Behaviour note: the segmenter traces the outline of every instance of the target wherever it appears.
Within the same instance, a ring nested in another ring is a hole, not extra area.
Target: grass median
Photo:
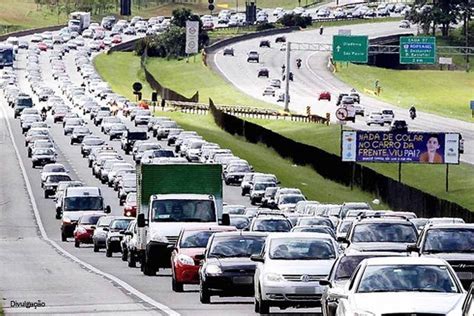
[[[158,111],[156,115],[170,117],[186,130],[194,130],[208,141],[218,143],[221,147],[231,149],[234,154],[248,161],[256,170],[275,174],[285,187],[297,187],[301,189],[308,199],[317,200],[321,202],[336,203],[341,203],[345,201],[371,201],[376,197],[355,188],[351,191],[349,187],[344,186],[332,181],[325,179],[308,166],[303,166],[295,165],[290,161],[282,158],[273,150],[264,145],[248,143],[244,138],[237,136],[233,136],[222,130],[215,124],[211,115],[198,115],[186,114],[179,112],[164,112]],[[376,207],[380,209],[386,209],[387,206],[382,204]]]
[[[382,92],[379,98],[382,100],[407,109],[413,104],[420,110],[431,113],[470,122],[474,122],[469,105],[469,101],[474,99],[474,72],[456,71],[422,70],[395,70],[361,65],[349,64],[349,67],[341,67],[336,74],[339,78],[360,91],[364,91],[364,88],[373,89],[375,80],[379,80]]]
[[[456,203],[474,212],[474,194],[472,194],[474,187],[474,166],[469,164],[462,163],[458,165],[451,165],[449,168],[449,192],[445,192],[445,177],[446,165],[428,165],[406,164],[402,164],[402,182],[416,188],[436,196]],[[340,155],[340,127],[334,125],[328,126],[316,124],[303,123],[279,120],[247,119],[253,122],[296,141],[318,147],[326,151]],[[398,164],[378,163],[365,163],[364,165],[378,172],[394,179],[398,179]]]

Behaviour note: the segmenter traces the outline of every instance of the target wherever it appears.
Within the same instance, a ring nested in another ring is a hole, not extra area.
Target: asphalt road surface
[[[2,165],[2,176],[8,181],[2,181],[0,196],[2,211],[0,215],[0,244],[0,266],[8,268],[9,274],[0,273],[0,290],[7,313],[25,313],[25,308],[7,308],[11,300],[40,300],[47,305],[38,312],[51,313],[123,313],[133,315],[149,313],[174,315],[178,313],[184,315],[253,315],[253,298],[213,298],[212,304],[202,305],[199,301],[198,286],[185,286],[185,293],[174,293],[171,289],[171,273],[169,269],[161,270],[156,277],[145,277],[138,268],[129,268],[120,258],[120,254],[114,254],[113,258],[106,258],[104,250],[94,254],[92,246],[84,245],[76,249],[71,237],[68,242],[61,242],[60,236],[59,221],[55,219],[55,205],[53,199],[44,199],[40,183],[40,168],[32,169],[18,121],[14,119],[12,109],[0,98],[2,121],[2,141],[1,145]],[[47,120],[58,151],[58,163],[64,164],[74,179],[80,180],[88,185],[101,187],[107,205],[111,206],[113,215],[122,215],[122,209],[119,205],[116,192],[101,183],[92,175],[86,159],[82,158],[79,145],[70,145],[68,136],[63,135],[62,124],[53,124],[51,115]],[[250,205],[248,199],[240,196],[240,187],[224,186],[224,201],[230,204]],[[44,82],[60,93],[51,75],[48,53],[41,53],[40,60]],[[25,76],[26,57],[21,53],[17,59],[19,86],[33,96]],[[82,81],[74,62],[74,52],[65,57],[67,71],[74,83]],[[33,199],[28,196],[19,164],[23,165]],[[320,310],[316,309],[277,311],[281,313],[307,313],[313,315]],[[31,209],[36,209],[44,231],[42,235],[34,220]],[[88,125],[95,134],[104,136],[87,117]],[[119,152],[123,153],[118,140],[110,142]],[[11,141],[17,146],[20,160],[16,158]],[[133,128],[129,119],[124,119],[128,127]],[[6,120],[11,127],[12,135],[8,132]],[[125,156],[126,161],[132,162],[131,156]],[[77,258],[80,262],[70,260],[69,256]],[[34,102],[38,106],[39,102],[34,95]]]
[[[225,78],[243,92],[251,96],[283,107],[283,102],[277,102],[275,97],[261,95],[271,79],[281,79],[282,65],[286,64],[286,52],[280,50],[281,44],[274,41],[277,36],[269,36],[271,48],[259,48],[260,38],[243,41],[233,45],[235,56],[223,56],[223,48],[208,58],[213,63],[212,67]],[[291,63],[290,68],[294,75],[294,81],[290,83],[290,110],[300,113],[306,113],[306,107],[311,105],[311,113],[325,117],[327,113],[331,113],[331,122],[336,122],[335,116],[337,95],[342,92],[348,92],[353,88],[336,78],[328,68],[329,52],[301,51],[292,51],[291,56]],[[365,95],[361,95],[361,103],[365,108],[366,114],[376,110],[391,109],[395,112],[395,118],[406,120],[410,130],[441,132],[460,132],[465,140],[465,153],[461,157],[462,162],[474,163],[474,124],[418,111],[416,120],[410,120],[408,109],[402,109],[393,105]],[[395,34],[408,34],[417,31],[413,29],[403,29],[398,27],[398,22],[386,22],[387,23],[350,25],[341,27],[331,27],[324,30],[323,36],[319,35],[319,29],[301,32],[286,34],[287,41],[298,43],[332,43],[332,36],[338,33],[339,28],[350,29],[353,35],[367,35],[372,38]],[[348,126],[358,129],[371,130],[389,129],[366,125],[364,116],[357,116],[356,123],[349,123]],[[247,63],[247,53],[252,50],[257,50],[260,55],[260,63]],[[332,96],[332,101],[317,100],[318,94],[323,91],[330,91]],[[263,67],[269,69],[269,79],[264,77],[257,78],[258,69]],[[302,59],[302,67],[297,70],[296,63],[297,58]],[[284,81],[282,81],[282,89],[277,90],[277,95],[284,90]]]

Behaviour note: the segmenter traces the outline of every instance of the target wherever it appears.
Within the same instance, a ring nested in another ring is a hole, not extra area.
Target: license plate
[[[296,287],[295,290],[295,294],[314,294],[315,292],[315,287]]]
[[[456,272],[456,273],[460,279],[466,280],[473,279],[473,273],[471,272]]]
[[[233,283],[236,284],[252,284],[253,282],[253,277],[234,277],[233,279]]]

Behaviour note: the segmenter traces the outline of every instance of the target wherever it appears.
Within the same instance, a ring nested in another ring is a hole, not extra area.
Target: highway
[[[113,258],[106,258],[104,250],[99,253],[93,253],[91,245],[82,245],[79,249],[74,247],[72,239],[65,243],[60,240],[59,221],[55,219],[55,205],[53,199],[44,199],[40,183],[40,168],[32,169],[18,121],[13,118],[13,112],[1,98],[2,132],[4,139],[1,145],[2,162],[2,176],[13,181],[3,182],[0,194],[0,201],[10,201],[3,204],[1,216],[8,214],[7,218],[0,217],[1,226],[9,227],[17,231],[3,230],[0,234],[4,245],[0,251],[0,264],[9,268],[10,274],[0,274],[0,291],[7,300],[41,299],[47,305],[41,310],[47,313],[56,311],[64,313],[72,313],[77,311],[85,313],[95,312],[107,314],[110,310],[135,315],[145,314],[218,315],[225,313],[233,315],[248,315],[253,313],[253,298],[213,298],[212,304],[204,305],[199,302],[198,286],[185,286],[185,293],[174,293],[171,289],[171,274],[169,270],[161,270],[156,277],[143,276],[139,268],[129,268],[120,258],[120,254],[114,254]],[[58,162],[64,164],[73,178],[82,181],[88,185],[101,187],[106,203],[112,207],[112,215],[122,215],[123,207],[119,206],[116,192],[99,182],[92,174],[87,165],[87,159],[82,158],[79,145],[70,145],[68,136],[63,136],[62,124],[53,124],[51,115],[47,120],[50,127],[50,133],[56,144],[59,153]],[[250,205],[248,199],[240,196],[240,187],[232,186],[224,186],[224,201],[230,204]],[[61,95],[56,83],[51,75],[48,53],[41,53],[40,62],[45,82]],[[19,86],[32,95],[28,82],[25,78],[26,59],[24,54],[20,54],[17,63]],[[65,56],[67,72],[74,82],[82,81],[74,62],[74,52]],[[39,234],[32,213],[32,208],[37,210],[37,214],[44,228],[44,235]],[[27,195],[18,163],[23,164],[28,187],[32,196]],[[27,258],[19,264],[13,258],[8,260],[6,255],[12,248],[16,257]],[[25,312],[25,309],[9,308],[8,302],[3,302],[7,313]],[[59,254],[43,240],[45,237],[62,249]],[[103,135],[87,116],[88,126],[97,135]],[[19,151],[20,161],[16,159],[10,140],[14,142]],[[36,287],[31,287],[27,296],[24,290],[37,279],[40,281]],[[118,140],[108,142],[123,154]],[[64,256],[74,256],[78,261],[72,262]],[[133,128],[130,120],[123,118],[129,128]],[[6,120],[11,127],[12,135],[8,132]],[[44,291],[42,285],[47,284],[50,290]],[[131,156],[124,156],[128,162],[132,162]],[[40,103],[34,95],[35,105]],[[12,208],[18,211],[12,213]],[[25,271],[31,272],[25,276]],[[310,313],[316,313],[313,308]]]
[[[211,67],[240,90],[253,97],[284,107],[283,102],[277,102],[275,97],[261,95],[271,79],[281,79],[281,68],[285,61],[285,51],[280,50],[281,43],[275,43],[276,36],[269,36],[271,48],[259,48],[260,38],[242,41],[233,45],[235,56],[223,56],[223,48],[207,58],[212,62]],[[294,81],[290,83],[290,110],[299,113],[306,113],[306,107],[311,105],[311,113],[325,117],[326,113],[330,113],[332,123],[337,121],[335,116],[337,95],[342,92],[349,92],[352,88],[335,77],[327,68],[329,56],[329,52],[299,51],[292,51],[291,56],[291,64],[290,68],[294,75]],[[361,95],[361,103],[365,108],[366,115],[371,111],[386,109],[393,109],[396,119],[406,120],[411,130],[449,132],[460,132],[465,140],[465,152],[461,157],[462,162],[474,163],[474,124],[427,113],[418,110],[416,120],[411,120],[407,109],[402,109],[393,105],[365,95]],[[398,22],[385,22],[387,23],[369,24],[350,25],[342,27],[329,27],[324,30],[323,36],[319,36],[319,29],[286,34],[287,41],[298,43],[332,43],[332,36],[338,33],[338,29],[350,29],[353,35],[366,35],[372,38],[396,34],[411,34],[417,30],[411,29],[403,29],[398,27]],[[347,124],[350,128],[374,130],[388,129],[374,126],[368,127],[363,117],[357,116],[356,122]],[[247,63],[247,53],[252,50],[257,50],[260,55],[260,63]],[[318,94],[323,91],[330,91],[333,101],[317,100]],[[262,77],[257,78],[258,69],[263,67],[269,69],[269,78]],[[297,58],[302,59],[302,67],[297,70],[296,63]],[[277,95],[284,90],[284,84],[282,80],[282,89],[277,91]]]

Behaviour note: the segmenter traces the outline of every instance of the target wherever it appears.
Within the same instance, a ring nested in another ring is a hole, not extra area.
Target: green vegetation
[[[471,193],[474,188],[474,166],[464,163],[457,165],[451,165],[449,168],[449,193],[445,192],[445,165],[427,165],[403,164],[402,169],[402,182],[419,189],[444,199],[455,202],[473,211],[474,211],[474,195]],[[333,125],[329,126],[314,124],[277,120],[247,119],[287,137],[303,143],[315,146],[332,153],[340,155],[340,127]],[[366,163],[364,165],[394,179],[398,179],[398,164]]]
[[[113,90],[114,91],[132,100],[136,100],[132,90],[132,84],[137,81],[141,82],[143,86],[142,92],[144,99],[150,99],[152,89],[147,83],[144,77],[144,74],[140,67],[140,58],[131,53],[115,52],[109,55],[99,54],[94,60],[94,65],[98,72],[104,80],[108,82]]]
[[[390,22],[399,21],[403,19],[399,17],[385,17],[383,18],[362,19],[350,20],[333,21],[323,22],[315,22],[310,26],[308,27],[309,29],[314,28],[318,28],[322,25],[325,27],[334,27],[348,25],[365,24],[369,24],[385,22]]]
[[[379,80],[380,84],[382,88],[382,92],[379,98],[393,104],[407,109],[414,103],[419,110],[470,122],[474,122],[469,107],[469,101],[474,99],[474,72],[452,71],[424,70],[394,70],[363,65],[349,64],[349,67],[341,67],[336,74],[339,78],[346,82],[360,91],[364,91],[364,88],[373,89],[375,80]]]
[[[195,130],[208,141],[218,143],[221,147],[231,149],[234,154],[248,161],[256,170],[276,174],[283,186],[300,188],[308,198],[324,202],[340,203],[344,201],[370,201],[375,197],[356,188],[352,191],[347,187],[325,179],[315,172],[311,167],[294,165],[291,161],[281,158],[276,152],[261,144],[253,144],[246,142],[243,138],[231,135],[222,130],[215,124],[211,115],[198,115],[186,114],[179,112],[160,112],[155,113],[161,116],[169,116],[186,130]],[[376,206],[381,209],[386,208],[386,205]]]

